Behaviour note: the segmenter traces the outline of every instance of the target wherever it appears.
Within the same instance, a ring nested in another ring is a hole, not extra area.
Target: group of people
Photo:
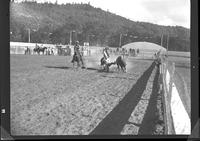
[[[135,56],[137,54],[139,54],[139,49],[131,49],[130,47],[129,52],[129,54]]]
[[[52,47],[48,47],[41,45],[40,47],[37,43],[36,46],[33,50],[33,52],[37,53],[39,55],[41,51],[43,55],[54,55],[54,52]]]
[[[118,46],[118,48],[115,49],[117,50],[111,50],[111,53],[118,54],[122,54],[124,56],[137,56],[135,55],[139,54],[139,49],[131,49],[133,48],[128,49],[122,48],[121,50]]]
[[[52,48],[50,49],[51,48],[47,48],[46,51],[46,55],[54,55],[54,52]]]

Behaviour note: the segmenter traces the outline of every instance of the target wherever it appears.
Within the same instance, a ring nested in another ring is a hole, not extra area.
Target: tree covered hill
[[[190,51],[190,30],[186,28],[179,26],[162,26],[154,24],[142,22],[135,22],[110,12],[94,7],[89,4],[65,4],[61,5],[49,3],[38,3],[33,1],[31,2],[23,1],[25,2],[18,3],[10,2],[10,31],[13,33],[9,36],[11,41],[15,41],[28,42],[28,31],[30,28],[31,42],[40,43],[54,43],[68,44],[70,41],[70,32],[72,39],[72,45],[75,40],[79,40],[82,45],[84,41],[85,42],[90,42],[91,45],[105,46],[106,45],[114,47],[118,47],[120,43],[120,33],[121,35],[121,45],[137,41],[145,41],[152,42],[157,44],[161,44],[161,36],[163,33],[163,46],[166,47],[167,45],[167,35],[170,34],[169,43],[169,50],[180,51]]]

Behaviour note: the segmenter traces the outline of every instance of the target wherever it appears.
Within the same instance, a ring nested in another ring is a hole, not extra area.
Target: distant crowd
[[[64,47],[62,46],[57,45],[56,48],[49,47],[45,47],[42,45],[40,46],[36,44],[36,47],[33,49],[29,48],[31,47],[26,47],[24,51],[24,54],[28,55],[35,54],[41,54],[41,51],[43,55],[56,55],[69,56],[73,55],[73,49],[68,45]],[[112,54],[118,55],[120,54],[124,56],[137,56],[140,52],[140,50],[138,49],[133,49],[129,48],[131,49],[119,48],[119,47],[117,48],[109,48],[109,52]],[[80,46],[80,53],[84,56],[90,56],[91,54],[91,50],[89,46],[88,47],[82,46]],[[100,50],[102,50],[101,48]]]
[[[109,52],[112,54],[118,55],[129,56],[137,56],[140,52],[140,50],[138,49],[133,49],[129,48],[131,49],[119,48],[120,47],[116,48],[109,48]]]

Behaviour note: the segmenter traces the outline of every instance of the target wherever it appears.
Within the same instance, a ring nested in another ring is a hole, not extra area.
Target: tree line
[[[155,43],[161,45],[161,37],[163,34],[163,46],[165,47],[169,46],[169,50],[180,51],[190,51],[190,30],[186,28],[179,26],[162,26],[150,23],[140,22],[135,22],[110,12],[94,7],[89,4],[75,4],[64,4],[60,5],[56,3],[51,3],[47,2],[43,3],[38,3],[35,1],[24,1],[20,3],[10,2],[10,32],[11,30],[10,39],[12,41],[25,42],[29,42],[29,34],[32,42],[36,43],[69,44],[71,39],[73,45],[76,40],[79,40],[80,44],[87,42],[94,46],[105,46],[118,47],[131,42],[144,41]],[[169,35],[169,39],[167,42],[167,35]]]

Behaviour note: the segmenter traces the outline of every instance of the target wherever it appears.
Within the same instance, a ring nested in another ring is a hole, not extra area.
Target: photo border
[[[198,69],[199,65],[198,42],[198,0],[190,0],[191,4],[191,29],[190,27],[191,35],[190,45],[191,49],[191,127],[192,131],[190,136],[178,135],[153,135],[155,136],[147,135],[149,136],[144,135],[140,136],[118,135],[82,135],[72,136],[74,135],[50,136],[51,135],[43,136],[14,136],[10,135],[10,46],[9,41],[10,43],[9,14],[9,1],[1,0],[0,9],[1,16],[3,22],[0,22],[3,32],[0,33],[1,41],[3,41],[2,45],[3,51],[1,51],[1,87],[0,89],[1,93],[1,112],[3,108],[4,110],[5,108],[5,113],[1,113],[1,127],[5,132],[2,137],[2,132],[1,134],[1,138],[5,140],[8,139],[44,139],[133,139],[140,138],[145,139],[160,138],[158,139],[186,138],[193,139],[192,134],[194,133],[192,132],[197,132],[197,136],[195,135],[197,138],[199,131],[193,131],[194,127],[198,124],[199,118],[199,85],[198,87],[199,82],[199,78]],[[194,139],[196,139],[195,136]]]

